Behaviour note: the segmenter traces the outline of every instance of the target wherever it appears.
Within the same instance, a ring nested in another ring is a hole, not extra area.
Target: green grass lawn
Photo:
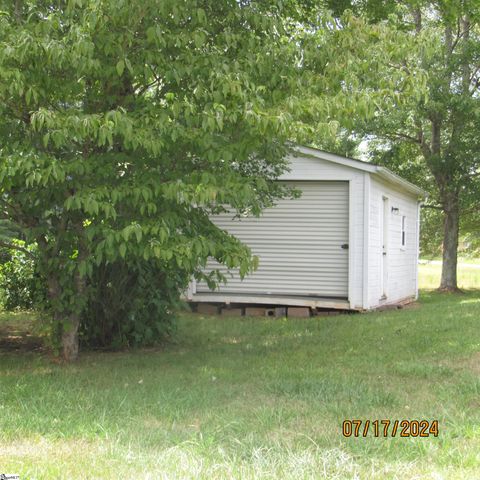
[[[192,314],[182,314],[175,342],[164,348],[118,353],[84,353],[77,365],[56,365],[47,354],[37,352],[34,338],[27,335],[34,315],[1,315],[0,328],[5,340],[0,346],[0,472],[20,473],[22,479],[130,479],[319,478],[334,479],[479,479],[480,471],[480,290],[458,295],[440,295],[424,290],[418,306],[396,311],[303,319],[268,319],[209,317]],[[439,419],[439,438],[343,438],[341,428],[343,419]],[[29,346],[27,351],[12,350],[16,343]]]
[[[460,288],[469,289],[480,289],[480,261],[477,259],[464,259],[468,266],[464,266],[460,265],[458,269],[458,283]],[[424,264],[419,266],[419,286],[423,289],[434,289],[438,287],[440,283],[441,273],[441,264]],[[474,266],[478,264],[478,268]]]

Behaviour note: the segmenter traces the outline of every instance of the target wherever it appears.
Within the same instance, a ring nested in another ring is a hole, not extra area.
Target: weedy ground
[[[18,473],[22,479],[223,479],[227,478],[249,479],[480,479],[480,290],[469,289],[463,294],[440,294],[424,289],[417,305],[403,310],[305,319],[227,318],[182,313],[174,342],[162,348],[116,353],[84,353],[75,365],[57,365],[39,346],[31,331],[36,321],[35,314],[1,314],[0,326],[0,433],[0,472]],[[344,419],[439,419],[439,436],[426,438],[343,438],[341,425]],[[479,288],[480,269],[473,277],[461,270],[461,285]],[[432,286],[432,266],[422,267],[421,280],[424,287]]]

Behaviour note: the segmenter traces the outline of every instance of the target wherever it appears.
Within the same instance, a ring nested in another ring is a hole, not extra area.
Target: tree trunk
[[[457,256],[459,233],[459,208],[457,195],[449,194],[444,203],[444,226],[443,257],[441,281],[439,290],[444,291],[458,291],[457,280]]]
[[[62,353],[65,361],[70,362],[77,360],[79,349],[79,338],[78,333],[81,316],[81,308],[80,306],[84,300],[86,285],[86,277],[81,275],[77,269],[74,279],[75,292],[77,299],[76,306],[76,310],[71,312],[68,318],[66,325],[63,325],[61,343],[62,341]],[[83,248],[79,248],[79,259],[81,262],[85,257],[85,252]]]
[[[60,327],[58,333],[61,341],[62,355],[65,361],[70,362],[74,361],[78,358],[79,346],[79,338],[78,333],[81,317],[80,312],[63,313],[59,309],[61,301],[61,287],[57,277],[51,274],[47,279],[48,287],[48,294],[52,304],[54,320],[55,325]],[[80,303],[83,299],[85,293],[86,283],[85,277],[82,277],[77,271],[74,281],[75,294]]]
[[[79,341],[78,332],[80,321],[80,315],[76,313],[74,314],[72,313],[68,318],[68,322],[66,326],[63,327],[61,340],[62,348],[62,355],[65,361],[70,362],[74,361],[78,358],[79,346]]]
[[[79,265],[88,257],[88,253],[83,236],[84,235],[82,222],[78,221],[74,226],[79,236],[79,241],[77,263],[77,267],[73,279],[73,293],[74,297],[72,302],[67,302],[72,306],[66,312],[61,303],[66,300],[62,298],[62,287],[58,273],[58,269],[46,268],[47,274],[47,278],[48,296],[50,300],[54,320],[54,324],[57,329],[56,334],[56,340],[61,342],[62,354],[65,361],[70,362],[74,361],[78,358],[79,348],[79,338],[78,333],[81,317],[81,311],[85,304],[85,296],[87,284],[86,280],[86,276],[80,274]],[[60,247],[58,244],[52,247],[48,245],[44,236],[40,235],[37,239],[40,251],[45,255],[44,259],[47,265],[49,259],[58,254]],[[65,232],[67,223],[67,219],[63,218],[59,228],[61,232]]]

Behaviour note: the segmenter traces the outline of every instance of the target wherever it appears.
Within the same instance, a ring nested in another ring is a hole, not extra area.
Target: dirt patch
[[[0,325],[0,353],[22,352],[35,351],[40,351],[44,349],[44,346],[41,338],[34,332],[30,323],[25,322],[25,324],[20,326],[15,322],[6,322],[1,324]]]
[[[401,308],[405,310],[416,310],[420,308],[421,308],[421,306],[420,302],[416,301],[413,301],[402,305]]]

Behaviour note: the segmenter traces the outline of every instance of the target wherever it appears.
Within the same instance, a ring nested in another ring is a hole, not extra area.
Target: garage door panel
[[[237,271],[230,271],[213,260],[209,261],[206,270],[218,269],[228,277],[227,285],[221,285],[218,291],[224,293],[248,293],[282,295],[304,295],[342,297],[348,297],[348,250],[340,248],[342,244],[348,243],[348,182],[323,181],[325,182],[294,182],[289,184],[302,191],[301,198],[280,200],[276,206],[265,210],[259,218],[252,217],[232,219],[232,214],[223,214],[213,218],[214,223],[246,243],[259,258],[259,269],[241,281]],[[197,285],[197,292],[206,292],[210,291],[203,281]]]

